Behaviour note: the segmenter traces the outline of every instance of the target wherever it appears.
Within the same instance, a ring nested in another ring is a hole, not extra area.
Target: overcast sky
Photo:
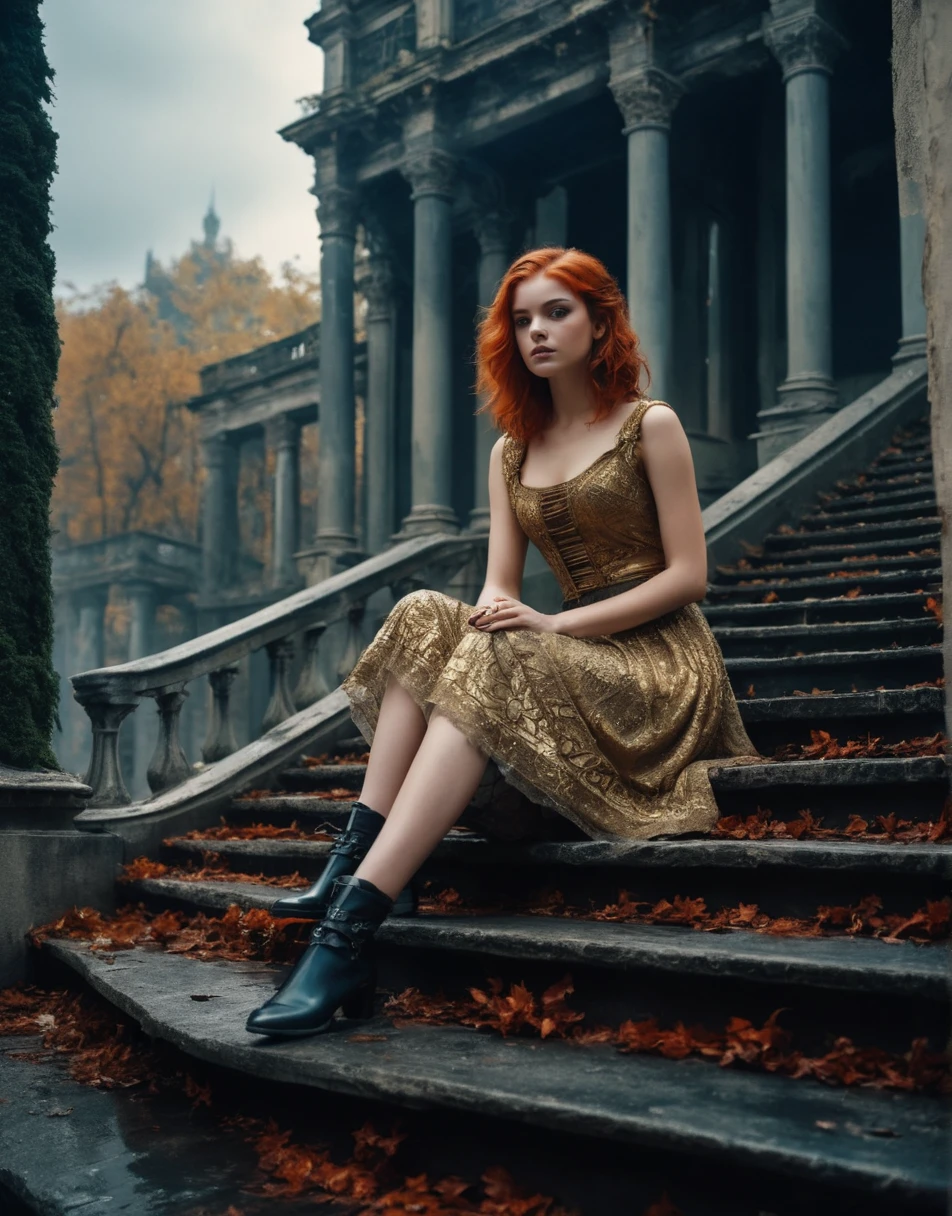
[[[298,97],[321,91],[323,52],[309,42],[303,20],[319,7],[317,0],[43,0],[40,7],[48,58],[55,72],[52,122],[58,134],[58,170],[52,186],[54,228],[51,239],[57,261],[57,289],[70,282],[82,290],[111,279],[129,288],[142,280],[146,249],[163,261],[186,252],[191,239],[202,239],[202,221],[213,185],[222,236],[233,238],[239,256],[261,255],[274,272],[288,258],[307,270],[317,270],[319,251],[311,159],[277,134],[277,129],[299,116]]]

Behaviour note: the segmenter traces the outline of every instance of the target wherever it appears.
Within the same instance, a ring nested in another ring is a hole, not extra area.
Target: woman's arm
[[[494,596],[506,596],[516,599],[520,597],[528,540],[513,512],[502,468],[502,452],[505,436],[501,436],[494,445],[490,455],[488,481],[490,508],[490,527],[486,579],[476,603],[480,605],[491,603]]]
[[[645,470],[656,502],[666,569],[638,586],[604,600],[560,613],[554,618],[555,632],[584,637],[615,633],[644,623],[692,602],[703,600],[707,589],[707,551],[690,444],[674,409],[663,407],[646,409],[641,425],[641,449]]]

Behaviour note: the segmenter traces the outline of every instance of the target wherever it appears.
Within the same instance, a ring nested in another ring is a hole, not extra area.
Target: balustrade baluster
[[[155,694],[159,720],[159,733],[155,750],[147,770],[147,778],[151,791],[156,794],[179,784],[191,775],[191,768],[179,738],[179,724],[182,707],[189,694],[183,685],[168,687]]]
[[[89,717],[92,729],[92,746],[90,760],[84,781],[94,792],[85,805],[89,807],[116,807],[130,804],[132,800],[123,780],[118,745],[119,730],[123,720],[138,706],[138,697],[122,701],[110,701],[101,691],[85,697],[75,696]]]
[[[342,651],[337,670],[338,681],[342,682],[354,667],[362,651],[361,626],[366,610],[366,600],[362,600],[350,606],[347,612],[348,630],[346,643]]]
[[[289,684],[290,667],[294,654],[294,644],[292,639],[288,638],[267,644],[266,649],[270,660],[271,670],[272,691],[270,700],[262,720],[261,731],[266,733],[296,712]]]
[[[294,691],[293,698],[296,708],[300,710],[320,700],[330,692],[320,668],[319,647],[320,638],[327,629],[327,622],[320,622],[304,632],[304,659],[298,682]]]
[[[209,673],[209,681],[213,694],[213,706],[207,735],[202,751],[204,762],[209,763],[222,759],[238,749],[230,712],[230,698],[231,686],[238,673],[237,665],[224,667]]]

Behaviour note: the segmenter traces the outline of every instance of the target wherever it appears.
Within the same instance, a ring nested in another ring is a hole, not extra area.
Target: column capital
[[[293,449],[299,443],[300,425],[287,413],[279,413],[268,419],[264,424],[265,438],[268,447],[276,450],[282,448]]]
[[[810,4],[800,10],[780,16],[778,3],[774,0],[772,13],[763,17],[763,30],[764,42],[781,65],[785,81],[804,70],[830,74],[836,55],[848,45],[843,35]]]
[[[428,195],[435,195],[450,199],[455,195],[459,168],[457,158],[440,148],[428,148],[408,154],[400,169],[402,174],[410,184],[412,189],[411,197],[412,201]]]
[[[365,264],[358,285],[368,302],[367,321],[385,320],[390,318],[394,292],[395,279],[392,261],[386,254],[372,254]]]
[[[316,184],[312,192],[318,197],[317,216],[320,227],[321,240],[333,236],[355,241],[358,218],[359,191],[336,182],[325,185]]]
[[[474,220],[473,229],[480,247],[481,255],[486,256],[495,253],[508,254],[510,245],[511,216],[507,211],[495,210],[477,214]]]
[[[222,467],[232,447],[229,435],[224,431],[217,431],[201,437],[200,441],[205,467]]]
[[[648,66],[623,77],[611,80],[608,85],[626,123],[622,133],[626,135],[637,129],[649,127],[669,129],[675,107],[686,91],[680,81],[659,67]]]

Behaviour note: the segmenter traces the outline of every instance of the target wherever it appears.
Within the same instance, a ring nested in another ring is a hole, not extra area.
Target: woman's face
[[[593,324],[585,302],[556,278],[540,273],[516,285],[513,297],[512,320],[520,354],[529,370],[540,377],[547,378],[588,361],[593,341],[602,336],[605,328],[604,323]]]

